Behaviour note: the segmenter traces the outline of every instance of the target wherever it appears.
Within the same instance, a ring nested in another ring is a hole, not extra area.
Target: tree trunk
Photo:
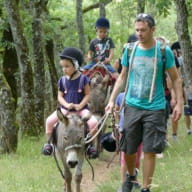
[[[137,14],[142,13],[146,12],[145,11],[145,0],[137,0]]]
[[[33,82],[33,78],[31,64],[29,58],[29,53],[27,45],[26,40],[23,34],[24,34],[23,27],[21,21],[18,7],[15,0],[5,0],[5,6],[11,28],[12,33],[15,44],[19,65],[21,82],[21,98],[22,96],[21,103],[21,121],[20,125],[22,134],[25,135],[31,135],[36,136],[38,133],[35,125],[34,110],[34,100],[33,93],[34,89]]]
[[[79,45],[80,49],[84,52],[82,53],[85,53],[85,41],[84,32],[83,19],[82,4],[82,0],[76,0],[76,16],[77,28],[79,36]]]
[[[5,77],[1,72],[0,75],[0,120],[1,118],[0,125],[1,129],[2,129],[0,137],[0,153],[6,153],[15,152],[17,148],[17,141],[18,127],[16,126],[15,115],[15,103],[14,99],[12,95],[12,92],[9,85],[5,78]]]
[[[34,74],[35,80],[34,78],[35,85],[34,89],[35,93],[35,117],[37,128],[39,129],[39,133],[44,131],[44,100],[45,84],[45,80],[44,61],[43,47],[42,28],[42,16],[41,18],[42,12],[42,1],[44,0],[32,0],[33,10],[33,17],[32,28],[33,44],[33,48],[34,68]]]
[[[3,35],[2,40],[4,42],[6,42],[5,45],[5,50],[3,54],[3,73],[11,89],[12,93],[15,103],[15,108],[16,110],[17,102],[17,81],[15,77],[16,73],[18,70],[18,63],[17,56],[15,48],[8,44],[7,43],[7,42],[10,43],[10,44],[13,43],[13,39],[10,26],[8,26],[8,28],[3,31]]]
[[[105,4],[101,2],[103,1],[100,0],[99,8],[100,16],[101,17],[106,17],[106,15]]]
[[[176,28],[178,36],[179,41],[181,46],[182,54],[185,67],[184,66],[187,82],[188,80],[187,84],[190,86],[190,90],[192,90],[192,83],[189,83],[189,80],[192,80],[192,46],[188,28],[188,12],[187,7],[185,1],[177,0],[175,0],[175,3],[177,11],[177,19]]]
[[[48,62],[48,66],[50,75],[51,83],[52,92],[53,100],[56,101],[57,101],[57,97],[58,87],[57,85],[58,77],[55,65],[54,54],[54,44],[53,39],[51,39],[46,41],[46,52],[49,59]],[[54,103],[55,107],[57,106]]]

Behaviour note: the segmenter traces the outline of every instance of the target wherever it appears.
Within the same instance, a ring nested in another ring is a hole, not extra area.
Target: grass
[[[0,192],[61,192],[63,187],[63,181],[57,169],[53,158],[47,157],[40,154],[40,150],[46,138],[41,138],[40,142],[34,139],[20,139],[19,142],[17,154],[4,155],[0,155]],[[152,189],[153,192],[192,192],[192,184],[191,180],[192,176],[192,135],[188,136],[186,134],[186,130],[183,120],[180,121],[179,140],[177,143],[173,143],[170,136],[169,137],[170,145],[164,153],[164,158],[157,160],[155,175],[154,174]],[[104,181],[97,184],[95,189],[85,192],[109,192],[116,191],[120,184],[119,164],[112,167],[109,174],[105,177]],[[83,170],[91,176],[91,172],[89,166],[86,163]],[[142,178],[142,175],[140,171],[139,180],[140,182]],[[99,163],[96,161],[92,161],[93,165]],[[104,156],[108,157],[108,153],[104,152]],[[106,167],[106,162],[102,165]]]

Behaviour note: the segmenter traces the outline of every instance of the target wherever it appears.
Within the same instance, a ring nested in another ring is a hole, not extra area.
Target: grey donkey
[[[84,159],[85,150],[84,141],[84,132],[86,123],[85,123],[89,118],[90,117],[81,118],[77,115],[76,114],[72,114],[65,116],[64,116],[59,108],[57,110],[57,115],[59,119],[59,123],[57,127],[53,132],[53,144],[55,145],[55,149],[57,156],[61,159],[64,169],[65,184],[65,188],[64,191],[68,192],[72,192],[71,184],[72,178],[72,174],[70,170],[71,168],[75,168],[74,174],[75,178],[75,192],[80,192],[80,185],[82,178],[82,167]]]

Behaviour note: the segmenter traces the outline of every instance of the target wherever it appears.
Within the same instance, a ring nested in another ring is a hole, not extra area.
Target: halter
[[[82,148],[85,146],[80,144],[75,144],[73,145],[68,146],[63,150],[67,151],[71,149]]]

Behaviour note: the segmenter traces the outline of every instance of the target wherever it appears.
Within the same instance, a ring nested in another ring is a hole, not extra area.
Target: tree
[[[44,122],[44,104],[45,80],[44,61],[43,42],[42,22],[42,11],[44,6],[45,1],[43,0],[32,0],[31,3],[32,3],[33,13],[32,30],[33,42],[32,40],[33,48],[34,68],[34,79],[35,85],[34,83],[35,103],[35,115],[36,125],[39,130],[39,132],[43,132]]]
[[[21,103],[21,123],[20,125],[22,134],[25,135],[36,135],[38,134],[36,129],[34,115],[34,101],[33,92],[34,94],[33,78],[31,64],[29,58],[29,53],[26,40],[24,36],[23,26],[21,22],[19,10],[16,0],[4,0],[6,11],[11,29],[16,49],[19,65],[21,84],[21,98],[22,96]]]
[[[58,77],[56,69],[54,59],[55,61],[54,56],[54,43],[53,39],[50,39],[46,41],[46,47],[45,45],[46,50],[46,54],[48,58],[48,66],[50,77],[51,82],[52,96],[54,101],[57,101],[57,95],[58,87],[57,85]],[[53,101],[54,105],[53,103],[54,108],[56,107],[56,103],[54,102]]]
[[[15,117],[15,103],[14,98],[13,98],[11,89],[7,82],[3,73],[0,73],[0,126],[2,130],[2,134],[0,138],[0,153],[6,153],[15,152],[17,148],[17,138],[18,128],[16,124]]]
[[[145,0],[137,0],[137,5],[138,3],[137,8],[137,14],[142,13],[146,12],[145,11]]]
[[[3,73],[11,89],[13,97],[14,97],[15,105],[15,110],[17,106],[17,98],[18,96],[17,87],[18,89],[16,77],[16,72],[18,72],[18,62],[15,48],[13,45],[13,38],[10,26],[7,22],[7,27],[4,29],[3,34],[2,41],[5,46],[4,45],[3,58]]]
[[[104,0],[100,0],[99,7],[100,12],[99,10],[100,13],[100,17],[106,17],[105,3],[102,1]]]
[[[187,81],[192,80],[192,46],[190,37],[189,33],[188,24],[188,12],[187,8],[186,1],[175,0],[175,3],[177,11],[177,17],[176,28],[178,36],[179,41],[181,46],[182,54],[185,67],[184,66]],[[192,85],[191,83],[187,85],[189,85],[192,91]]]
[[[85,53],[85,39],[84,34],[83,19],[82,4],[82,0],[76,0],[76,20],[77,26],[79,37],[79,45],[80,49],[84,52],[82,53]]]
[[[106,6],[108,4],[112,2],[112,0],[100,0],[99,2],[89,5],[91,6],[86,7],[83,9],[83,13],[85,13],[93,9],[100,8],[100,5],[103,4]]]

